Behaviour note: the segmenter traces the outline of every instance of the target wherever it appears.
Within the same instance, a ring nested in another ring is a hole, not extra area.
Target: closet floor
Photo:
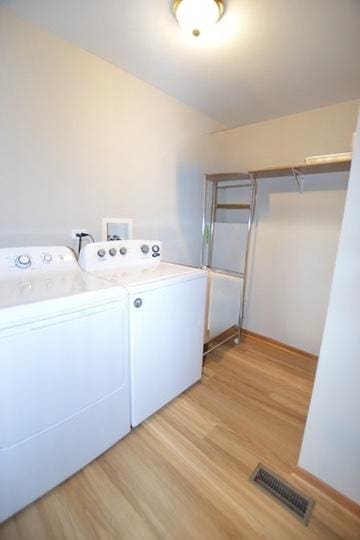
[[[216,540],[265,538],[277,540],[314,539],[358,539],[360,534],[360,520],[324,494],[292,475],[297,461],[317,362],[247,337],[239,347],[228,343],[206,357],[203,380],[143,424],[91,464],[38,501],[7,521],[0,529],[0,540],[106,539],[180,539]],[[310,524],[306,527],[250,482],[248,478],[260,461],[315,499],[316,504]]]

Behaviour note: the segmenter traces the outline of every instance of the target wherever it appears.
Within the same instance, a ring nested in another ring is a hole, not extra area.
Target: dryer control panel
[[[161,253],[162,245],[160,241],[146,240],[124,240],[120,241],[97,242],[88,244],[80,251],[79,264],[84,270],[91,271],[109,269],[115,269],[120,267],[137,265],[138,264],[152,264],[161,261]]]

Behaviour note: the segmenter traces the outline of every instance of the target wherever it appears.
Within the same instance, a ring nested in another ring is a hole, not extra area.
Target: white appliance
[[[129,299],[130,341],[131,426],[136,426],[201,378],[206,288],[207,275],[204,271],[161,261],[161,242],[129,240],[120,242],[105,242],[86,245],[80,255],[80,264],[83,269],[103,278],[116,286],[120,284],[127,288]]]
[[[122,438],[130,429],[127,295],[122,287],[112,287],[104,281],[82,272],[73,254],[67,247],[52,247],[0,249],[0,522],[31,502],[70,476]]]

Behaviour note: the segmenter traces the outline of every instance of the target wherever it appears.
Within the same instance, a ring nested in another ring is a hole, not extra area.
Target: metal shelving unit
[[[231,326],[228,330],[234,328],[234,332],[210,348],[206,350],[204,354],[207,354],[224,343],[234,338],[235,344],[240,342],[241,331],[244,315],[248,269],[248,260],[249,246],[256,200],[256,180],[251,173],[227,173],[225,174],[217,174],[205,175],[204,188],[203,231],[202,254],[202,266],[210,271],[214,273],[241,279],[242,283],[241,291],[239,301],[239,310],[236,327]],[[238,271],[232,269],[220,268],[214,265],[215,231],[219,211],[228,213],[234,211],[247,214],[244,217],[247,224],[246,237],[243,247],[243,268]],[[231,194],[238,193],[246,188],[247,192],[247,200],[239,202],[224,202],[220,200],[222,194],[227,190],[232,190]],[[211,340],[216,338],[218,336],[213,336]]]

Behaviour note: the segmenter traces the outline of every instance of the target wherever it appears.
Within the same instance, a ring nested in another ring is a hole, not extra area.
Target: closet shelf
[[[244,210],[242,209],[250,210],[251,206],[248,204],[217,204],[216,208],[218,209],[233,210]]]
[[[326,160],[322,162],[312,163],[308,163],[304,162],[291,164],[263,169],[248,171],[255,179],[264,178],[273,178],[291,176],[295,173],[303,175],[308,174],[326,173],[335,172],[350,171],[351,159],[347,158],[342,160],[330,161]]]

